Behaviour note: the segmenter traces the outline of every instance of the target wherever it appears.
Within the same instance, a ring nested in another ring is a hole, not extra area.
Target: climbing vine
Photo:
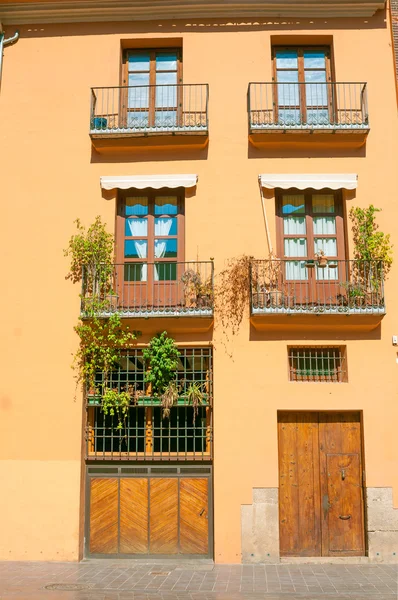
[[[219,273],[215,290],[215,305],[223,330],[226,331],[230,329],[233,335],[237,334],[250,301],[250,264],[253,257],[245,255],[229,260],[226,268]]]

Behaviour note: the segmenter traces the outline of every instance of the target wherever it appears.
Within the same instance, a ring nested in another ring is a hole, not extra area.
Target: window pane
[[[156,55],[156,71],[173,70],[177,70],[177,55],[174,51],[169,53],[164,53]]]
[[[129,218],[131,219],[126,219],[125,224],[125,236],[130,237],[128,236],[135,237],[146,237],[148,234],[148,224],[146,218]]]
[[[325,68],[325,51],[319,50],[305,50],[304,53],[304,69],[315,68]]]
[[[337,257],[337,242],[336,238],[314,238],[314,253],[321,251],[323,251],[326,257]]]
[[[304,214],[305,212],[305,198],[303,194],[287,194],[282,196],[282,209],[283,215],[295,214],[299,213]]]
[[[130,258],[134,259],[141,258],[147,258],[147,240],[125,240],[124,247],[124,254],[125,258]]]
[[[158,111],[158,109],[155,113],[155,125],[158,127],[176,127],[177,123],[177,111]]]
[[[314,235],[336,235],[336,221],[335,217],[313,217]]]
[[[155,254],[155,258],[171,258],[177,257],[177,239],[155,239],[155,249],[154,247]]]
[[[333,194],[312,194],[312,209],[314,213],[335,213],[335,198]]]
[[[177,235],[177,218],[155,218],[155,236],[170,236]]]
[[[177,281],[177,263],[158,263],[155,267],[154,277],[156,281]]]
[[[125,216],[139,216],[148,214],[148,197],[128,197],[126,199]]]
[[[305,217],[300,217],[290,216],[288,217],[284,217],[283,221],[284,227],[284,233],[287,235],[306,235],[306,226]]]
[[[316,279],[319,281],[334,281],[338,280],[338,268],[330,268],[328,267],[324,268],[319,268],[317,265],[315,271],[316,275]]]
[[[322,83],[326,82],[326,72],[324,71],[305,71],[305,82],[310,83]]]
[[[177,107],[177,85],[165,85],[176,83],[172,79],[176,79],[175,74],[163,73],[165,74],[158,75],[157,80],[156,95],[156,99],[155,106],[159,108],[164,107]],[[163,81],[159,81],[160,78]]]
[[[129,73],[128,80],[128,85],[131,86],[148,86],[149,84],[149,73]]]
[[[128,67],[129,71],[149,71],[150,65],[150,56],[149,52],[147,53],[135,53],[129,54],[128,59]]]
[[[133,87],[128,89],[128,108],[148,108],[149,104],[149,87]],[[131,83],[129,75],[129,85],[136,86],[140,86],[142,83]]]
[[[177,197],[173,196],[169,197],[165,196],[155,197],[155,215],[176,215],[178,211],[177,210]]]
[[[310,83],[306,83],[306,106],[321,106],[323,107],[328,105],[327,84]]]
[[[304,281],[308,280],[308,272],[303,261],[287,261],[285,264],[286,271],[285,276],[286,280]]]
[[[127,126],[132,129],[138,129],[147,128],[149,124],[149,113],[146,111],[142,111],[138,112],[128,112]]]
[[[277,68],[297,68],[298,66],[297,50],[291,49],[293,50],[276,50],[276,64]]]
[[[130,263],[124,265],[124,280],[133,282],[136,281],[147,281],[147,265],[142,263]]]
[[[298,71],[277,71],[277,82],[280,83],[284,82],[287,83],[297,83],[298,81]]]
[[[305,238],[294,238],[292,239],[284,239],[284,255],[288,257],[307,257],[307,242]]]

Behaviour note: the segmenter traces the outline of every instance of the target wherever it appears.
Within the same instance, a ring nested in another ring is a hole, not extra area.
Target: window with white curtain
[[[172,190],[162,193],[157,190],[153,190],[135,195],[132,190],[125,192],[119,203],[117,226],[117,261],[124,264],[124,278],[125,282],[175,281],[177,276],[177,263],[184,260],[183,235],[183,198]]]
[[[278,210],[279,236],[278,243],[280,256],[285,259],[285,280],[308,281],[309,277],[314,275],[317,281],[330,281],[337,280],[339,275],[338,263],[345,258],[344,226],[341,193],[332,191],[313,191],[309,190],[299,191],[280,191],[278,198]],[[321,255],[327,258],[327,267],[319,267],[316,259]],[[313,265],[312,271],[308,268]]]

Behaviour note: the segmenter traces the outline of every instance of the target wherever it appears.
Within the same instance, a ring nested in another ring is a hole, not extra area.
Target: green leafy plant
[[[349,215],[352,222],[352,227],[354,246],[354,258],[359,261],[374,261],[379,263],[379,275],[384,279],[387,275],[393,263],[392,246],[390,239],[390,235],[379,231],[379,226],[376,222],[376,214],[382,210],[371,205],[367,208],[354,207],[350,209]]]
[[[146,382],[150,384],[152,389],[152,394],[160,398],[163,406],[163,416],[168,417],[170,413],[170,407],[177,401],[178,395],[177,385],[175,380],[178,363],[179,352],[175,344],[174,338],[168,337],[166,330],[151,339],[148,347],[143,350],[143,356],[148,365],[148,369],[145,375]]]
[[[101,217],[97,216],[93,224],[86,229],[77,218],[76,222],[77,232],[70,238],[68,246],[64,251],[64,255],[70,258],[70,267],[66,278],[75,283],[82,281],[82,306],[85,318],[80,320],[74,329],[79,337],[80,342],[74,357],[73,366],[76,371],[77,382],[82,384],[90,394],[106,397],[103,403],[105,410],[110,410],[110,399],[115,400],[116,391],[109,389],[110,372],[118,365],[122,351],[132,345],[139,333],[130,330],[129,326],[123,326],[120,315],[116,313],[107,318],[101,316],[106,305],[106,296],[112,293],[114,237],[106,231],[106,225],[101,221]],[[121,396],[115,406],[118,412],[124,405],[126,396]],[[101,384],[96,383],[96,376],[101,373]],[[119,394],[128,394],[127,390]]]
[[[82,293],[83,297],[88,296],[98,301],[103,299],[107,294],[112,293],[113,281],[113,270],[114,240],[113,235],[106,230],[106,226],[102,221],[100,216],[97,216],[94,222],[88,228],[84,227],[78,218],[75,222],[78,231],[70,238],[68,246],[64,251],[64,255],[71,258],[69,273],[65,277],[75,283],[82,281]]]
[[[138,332],[130,331],[129,326],[123,327],[120,316],[116,313],[107,318],[102,318],[95,316],[90,319],[82,320],[74,328],[80,339],[80,343],[74,357],[73,365],[77,372],[77,380],[82,383],[96,394],[101,394],[103,390],[98,390],[96,383],[96,374],[102,372],[102,385],[106,389],[109,379],[110,373],[117,365],[120,359],[122,350],[131,346],[138,336]]]
[[[119,430],[126,429],[126,420],[129,408],[132,401],[132,395],[130,391],[120,391],[116,388],[107,388],[103,390],[101,406],[104,415],[117,416],[118,422],[116,429]]]

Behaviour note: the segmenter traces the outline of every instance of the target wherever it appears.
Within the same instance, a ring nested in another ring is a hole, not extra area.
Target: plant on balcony
[[[376,213],[382,211],[371,204],[368,208],[352,207],[349,213],[352,225],[354,248],[354,257],[355,261],[352,268],[351,280],[342,285],[347,287],[349,298],[361,298],[368,297],[367,303],[372,303],[375,295],[378,302],[382,300],[379,296],[382,283],[386,278],[391,268],[393,260],[392,247],[389,234],[379,231],[379,226],[376,222]]]
[[[150,384],[152,394],[160,399],[163,410],[163,418],[169,417],[171,407],[177,402],[179,389],[175,380],[178,363],[179,353],[173,338],[167,336],[167,332],[163,331],[152,338],[149,343],[149,346],[143,350],[143,357],[148,364],[148,368],[145,375],[145,381]]]
[[[211,303],[213,292],[212,279],[210,275],[204,282],[198,268],[197,270],[191,269],[187,269],[181,277],[181,282],[183,283],[184,291],[184,297],[185,307],[190,308],[206,308],[211,307]]]
[[[131,346],[138,336],[138,332],[130,331],[129,326],[123,327],[120,316],[113,313],[109,318],[102,318],[95,316],[87,320],[80,320],[74,328],[80,339],[79,346],[75,354],[73,365],[77,372],[77,381],[84,384],[90,395],[102,396],[103,390],[107,388],[111,372],[119,362],[123,350]],[[96,380],[96,375],[102,372],[102,383],[100,389]]]
[[[80,342],[74,357],[73,366],[76,370],[77,382],[83,384],[89,395],[102,397],[107,392],[110,374],[120,359],[122,350],[131,346],[137,337],[137,332],[131,331],[128,325],[123,327],[120,316],[116,313],[107,318],[100,317],[103,310],[108,307],[108,297],[112,292],[113,270],[113,236],[106,231],[106,227],[98,216],[92,225],[86,229],[79,220],[75,221],[77,228],[77,233],[70,238],[68,246],[63,254],[71,259],[70,269],[66,277],[74,283],[83,282],[83,288],[82,297],[85,315],[88,319],[80,320],[74,328],[79,337]],[[102,372],[102,382],[100,387],[96,381],[96,375]]]
[[[194,413],[194,420],[199,413],[199,408],[203,403],[206,397],[205,392],[205,383],[200,383],[193,381],[188,385],[186,392],[186,396],[188,404],[192,405]]]
[[[326,268],[327,264],[328,264],[328,260],[326,256],[324,251],[320,249],[317,252],[315,255],[315,259],[317,260],[318,266],[320,268]]]
[[[103,390],[101,402],[101,408],[104,415],[117,416],[118,422],[116,429],[119,430],[126,429],[126,421],[129,407],[134,397],[130,390],[124,391],[120,391],[116,388],[107,388]]]
[[[379,231],[379,226],[376,222],[376,214],[382,210],[371,205],[365,209],[357,207],[351,208],[349,215],[352,222],[352,227],[354,247],[354,258],[359,261],[373,261],[379,264],[379,276],[385,279],[392,266],[393,258],[392,249],[393,247],[390,241],[390,234]]]
[[[113,308],[115,293],[113,289],[113,273],[114,239],[112,234],[107,232],[106,225],[102,222],[101,217],[97,216],[94,222],[86,229],[78,218],[75,222],[78,231],[70,238],[68,246],[64,251],[65,256],[70,257],[71,261],[69,272],[66,277],[74,283],[82,282],[82,304],[86,313],[95,313],[100,309]]]

